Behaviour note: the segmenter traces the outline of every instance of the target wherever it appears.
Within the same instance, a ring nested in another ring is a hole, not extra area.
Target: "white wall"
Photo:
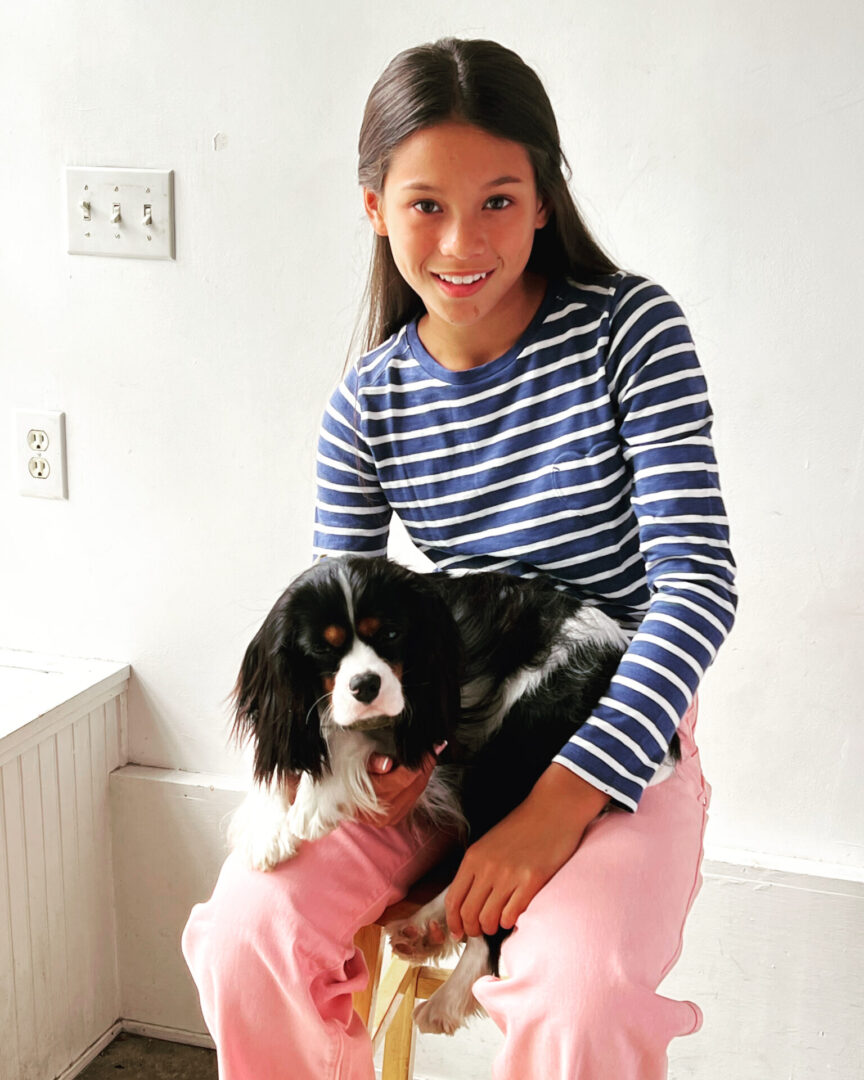
[[[94,0],[87,5],[45,1],[6,6],[0,45],[0,523],[0,641],[9,646],[131,660],[130,757],[143,765],[235,773],[240,760],[225,748],[225,701],[246,642],[280,590],[309,557],[314,435],[323,401],[341,369],[365,270],[366,233],[353,176],[356,133],[365,94],[386,61],[400,48],[441,35],[492,36],[516,48],[542,75],[553,98],[586,215],[620,262],[660,280],[681,301],[691,320],[718,411],[717,444],[742,575],[739,625],[706,684],[699,732],[715,792],[709,849],[739,849],[834,864],[851,877],[864,872],[864,818],[852,772],[864,754],[856,675],[862,649],[860,349],[852,318],[862,297],[862,125],[864,16],[857,0],[822,3],[691,2],[447,0],[424,6],[385,0],[327,3]],[[66,255],[62,171],[68,163],[172,167],[176,172],[177,262],[164,264]],[[66,410],[70,501],[55,503],[19,497],[13,481],[13,410],[18,407]]]

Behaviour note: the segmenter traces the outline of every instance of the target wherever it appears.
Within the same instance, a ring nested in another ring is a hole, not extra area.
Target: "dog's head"
[[[302,573],[280,597],[246,651],[234,694],[234,736],[254,740],[254,777],[260,782],[303,771],[319,778],[329,766],[327,726],[358,730],[391,729],[396,762],[415,769],[432,746],[449,737],[459,711],[460,639],[448,607],[426,578],[385,559],[350,557],[323,560]]]

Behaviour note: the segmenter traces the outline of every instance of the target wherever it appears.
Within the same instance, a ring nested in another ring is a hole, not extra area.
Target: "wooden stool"
[[[368,987],[353,996],[355,1010],[369,1029],[375,1053],[384,1040],[382,1080],[412,1080],[415,1043],[413,1013],[416,1002],[429,998],[449,978],[450,970],[424,966],[413,966],[398,956],[392,956],[386,971],[382,972],[385,938],[383,926],[392,921],[409,917],[441,892],[448,881],[433,874],[414,885],[405,898],[385,910],[377,922],[360,930],[355,937],[355,944],[363,953],[370,975]]]

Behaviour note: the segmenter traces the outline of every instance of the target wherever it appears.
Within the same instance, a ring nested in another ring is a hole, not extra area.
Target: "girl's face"
[[[496,345],[512,331],[512,338],[501,351],[514,342],[530,320],[538,303],[536,282],[524,275],[536,231],[545,225],[549,214],[537,192],[533,167],[523,146],[462,122],[449,121],[415,132],[396,148],[381,194],[364,188],[364,205],[377,234],[388,237],[393,258],[401,275],[420,297],[427,311],[426,330],[432,341],[441,330],[451,342],[455,333],[482,347],[484,335]]]

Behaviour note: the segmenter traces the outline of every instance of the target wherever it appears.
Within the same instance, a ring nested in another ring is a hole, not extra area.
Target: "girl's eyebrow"
[[[409,190],[433,193],[439,190],[435,185],[428,184],[418,181],[408,181],[402,185],[402,190]],[[488,182],[485,186],[491,188],[511,184],[518,184],[524,182],[522,178],[511,176],[502,176]]]

